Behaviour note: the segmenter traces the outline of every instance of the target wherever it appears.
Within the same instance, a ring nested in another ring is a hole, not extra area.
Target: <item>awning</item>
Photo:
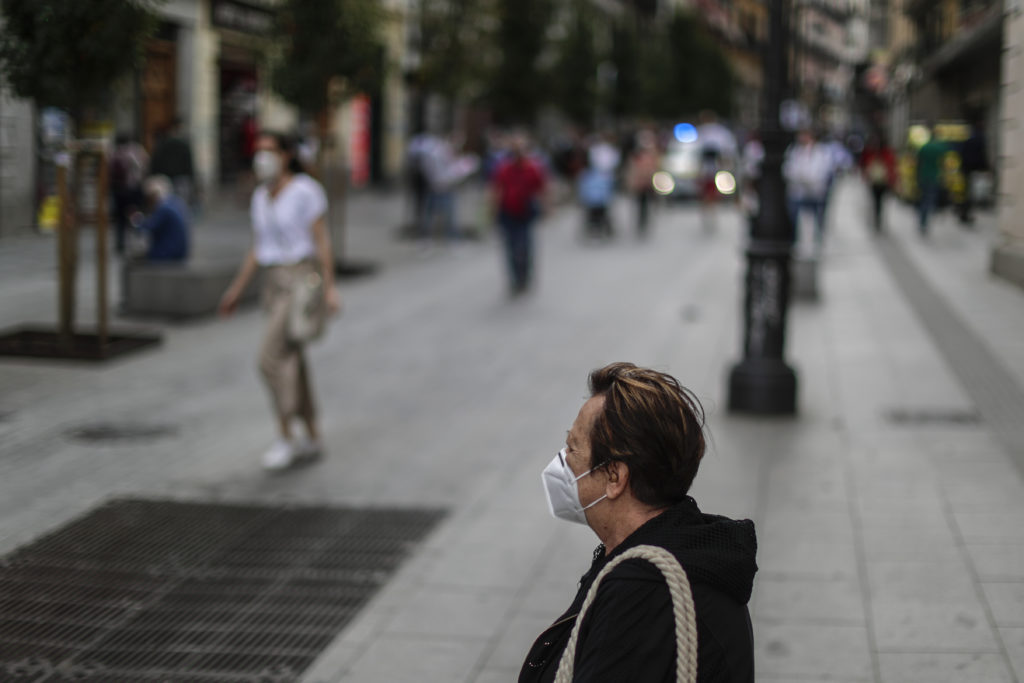
[[[929,75],[945,70],[959,62],[969,59],[973,54],[986,48],[999,48],[1002,42],[1002,27],[1003,13],[1001,4],[994,4],[985,16],[971,26],[958,29],[953,36],[922,62],[922,70]]]

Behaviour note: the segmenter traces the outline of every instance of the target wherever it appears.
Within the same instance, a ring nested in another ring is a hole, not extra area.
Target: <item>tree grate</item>
[[[278,683],[296,680],[377,591],[445,515],[441,509],[279,507],[122,499],[110,502],[0,560],[0,680],[43,682],[69,681],[193,681],[197,683],[243,681]]]

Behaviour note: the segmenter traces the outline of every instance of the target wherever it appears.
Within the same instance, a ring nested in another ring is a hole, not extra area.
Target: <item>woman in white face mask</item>
[[[675,682],[681,669],[693,673],[694,656],[698,683],[754,683],[752,630],[747,606],[756,569],[756,540],[753,523],[703,513],[688,493],[704,453],[704,415],[698,401],[670,375],[626,363],[613,363],[590,374],[591,396],[579,411],[563,448],[541,473],[550,511],[558,518],[588,525],[602,541],[571,605],[535,641],[521,669],[518,683],[551,683],[555,681],[641,681],[657,683]],[[694,626],[681,628],[674,617],[676,602],[661,569],[673,563],[685,573],[692,590]]]
[[[302,319],[337,312],[341,303],[333,281],[333,256],[326,221],[327,200],[323,188],[315,179],[303,173],[295,159],[293,143],[286,135],[265,132],[258,137],[252,168],[259,183],[252,197],[251,214],[253,242],[236,277],[222,297],[219,311],[226,316],[233,313],[246,287],[258,269],[262,270],[264,307],[269,317],[260,353],[259,368],[273,400],[279,437],[264,455],[264,466],[269,469],[283,469],[299,458],[319,455],[322,450],[308,368],[302,348],[311,335],[295,331],[309,326]],[[299,439],[292,431],[296,419],[304,425],[305,435]],[[307,292],[315,292],[317,300],[300,303]]]

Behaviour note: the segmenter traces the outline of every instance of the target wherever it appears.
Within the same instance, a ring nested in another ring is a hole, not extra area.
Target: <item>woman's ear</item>
[[[629,484],[629,471],[628,467],[624,462],[618,461],[612,461],[607,466],[606,494],[608,498],[613,500],[621,496],[627,491]]]

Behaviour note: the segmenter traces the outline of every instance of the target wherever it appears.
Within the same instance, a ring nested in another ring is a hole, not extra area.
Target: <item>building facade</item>
[[[836,132],[849,130],[855,123],[852,116],[857,66],[866,60],[868,52],[868,4],[861,0],[802,0],[791,4],[792,66],[794,94],[804,105],[820,127]]]
[[[1003,0],[908,0],[904,9],[915,25],[916,42],[913,49],[916,67],[914,75],[908,86],[909,118],[913,121],[944,120],[977,121],[990,133],[990,152],[997,149],[1003,41]]]
[[[36,198],[35,109],[30,102],[15,97],[4,87],[0,87],[0,238],[30,231],[35,223],[35,212]]]
[[[1000,144],[997,159],[997,171],[1000,179],[997,212],[1000,240],[993,252],[991,265],[994,273],[1024,287],[1024,221],[1020,220],[1024,194],[1024,130],[1021,125],[1024,118],[1024,13],[1019,3],[1008,3],[1003,26],[1003,42],[1006,47],[1003,51],[1000,106],[999,113]]]
[[[905,141],[910,120],[910,101],[908,88],[919,72],[916,60],[916,29],[905,9],[908,0],[870,0],[870,47],[868,60],[861,73],[859,87],[866,101],[861,102],[861,114],[868,123],[885,135],[889,144],[900,148]]]

